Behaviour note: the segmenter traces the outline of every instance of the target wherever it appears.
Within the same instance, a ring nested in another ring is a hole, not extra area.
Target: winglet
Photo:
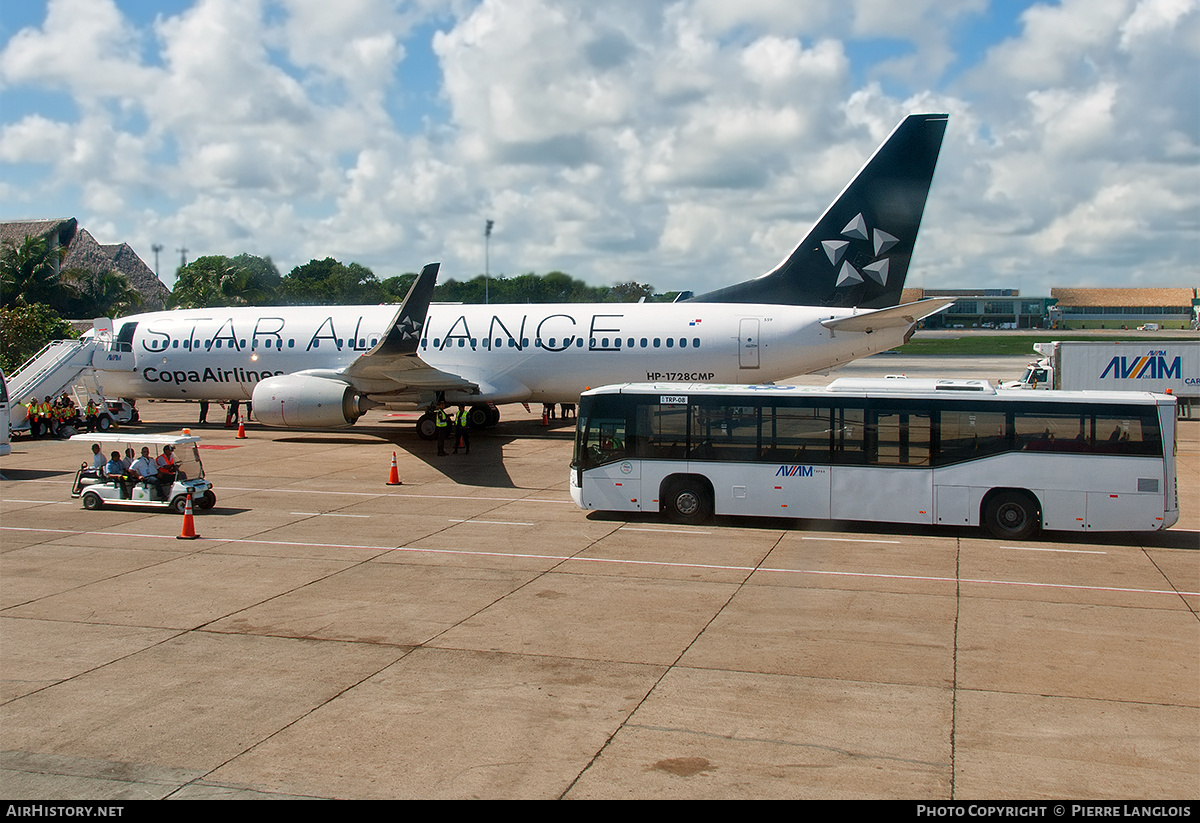
[[[416,353],[440,268],[440,263],[430,263],[424,267],[401,304],[387,334],[364,357],[379,355],[407,355]]]

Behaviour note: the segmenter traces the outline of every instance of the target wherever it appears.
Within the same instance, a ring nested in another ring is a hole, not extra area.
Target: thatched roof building
[[[127,243],[107,245],[99,244],[88,231],[79,227],[76,218],[0,222],[0,242],[22,242],[26,236],[41,236],[46,238],[50,249],[66,247],[67,253],[61,264],[62,269],[82,269],[97,275],[114,270],[124,274],[143,298],[141,311],[155,311],[163,308],[170,291]]]

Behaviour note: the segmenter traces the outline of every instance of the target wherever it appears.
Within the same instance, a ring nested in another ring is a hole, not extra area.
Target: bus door
[[[760,318],[741,318],[739,328],[739,369],[758,369],[760,365],[760,357],[759,352],[760,342],[759,338],[760,326]]]
[[[588,466],[582,492],[584,505],[589,508],[614,511],[641,511],[643,507],[641,496],[641,461],[630,460],[624,411],[619,409],[619,416],[610,412],[610,416],[593,415],[588,418],[585,435],[580,444],[580,455],[576,458]]]
[[[932,524],[934,499],[931,463],[931,445],[932,417],[929,411],[881,408],[867,411],[864,426],[848,420],[844,424],[846,446],[839,456],[848,464],[836,466],[831,491],[831,517],[835,519],[858,519],[887,522]]]

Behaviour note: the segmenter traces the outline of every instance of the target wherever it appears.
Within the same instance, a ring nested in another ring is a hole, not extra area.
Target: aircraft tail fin
[[[375,356],[381,357],[414,354],[417,350],[441,263],[430,263],[423,268],[398,309],[387,334],[379,342],[364,358]]]
[[[691,298],[691,302],[755,303],[839,307],[883,308],[898,305],[948,119],[946,114],[912,114],[903,120],[818,220],[806,237],[778,267],[758,278]]]

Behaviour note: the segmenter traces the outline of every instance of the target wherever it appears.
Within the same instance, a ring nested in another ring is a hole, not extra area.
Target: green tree
[[[266,305],[279,302],[278,290],[280,282],[278,271],[270,259],[243,254],[231,259],[221,255],[202,256],[178,270],[175,286],[167,304],[169,308],[197,308],[221,306]]]
[[[53,339],[78,338],[78,333],[46,304],[32,304],[0,309],[0,368],[10,375],[30,357]],[[15,402],[28,398],[9,398]]]
[[[619,283],[608,289],[604,302],[637,302],[642,299],[649,301],[655,294],[654,287],[648,284],[641,284],[631,281],[626,283]]]
[[[283,302],[294,305],[323,305],[372,304],[385,302],[388,298],[388,293],[372,271],[368,268],[356,263],[345,265],[331,257],[323,260],[312,260],[308,263],[297,267],[281,279],[279,294]]]
[[[402,301],[417,278],[418,273],[408,273],[383,280],[381,284],[383,288],[387,302],[398,302]]]
[[[167,303],[167,308],[202,308],[226,305],[227,298],[221,292],[220,286],[222,278],[234,274],[235,268],[229,258],[219,255],[212,255],[198,258],[177,271],[177,279]]]
[[[280,301],[277,294],[282,279],[278,269],[269,256],[264,258],[245,253],[232,258],[231,262],[241,273],[230,279],[228,283],[222,285],[222,292],[237,300],[237,305],[269,305]]]
[[[3,307],[28,306],[37,303],[51,303],[62,299],[65,287],[60,278],[59,266],[66,252],[65,246],[49,249],[45,238],[27,235],[23,241],[6,240],[0,248],[0,296]]]

